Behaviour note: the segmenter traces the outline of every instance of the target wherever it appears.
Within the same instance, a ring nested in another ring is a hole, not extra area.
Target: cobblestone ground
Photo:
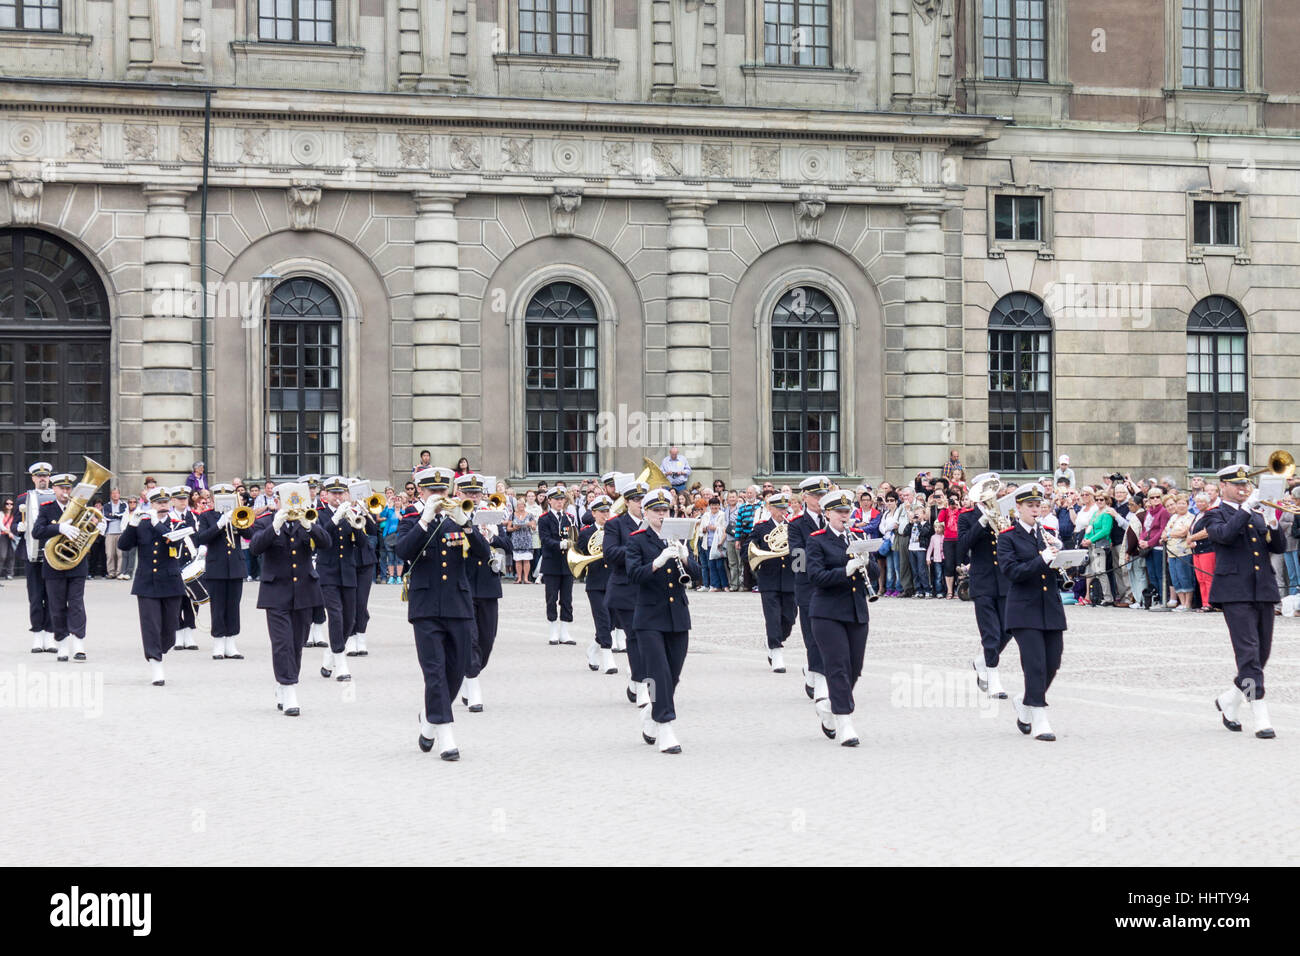
[[[205,634],[201,650],[168,654],[166,688],[151,687],[126,582],[89,582],[89,662],[76,665],[29,653],[24,586],[17,580],[1,589],[0,698],[9,781],[0,794],[0,815],[14,830],[0,848],[0,864],[674,864],[1240,864],[1245,846],[1252,864],[1300,862],[1300,619],[1280,619],[1267,687],[1278,739],[1265,741],[1223,730],[1211,701],[1234,673],[1222,616],[1070,607],[1064,665],[1050,696],[1056,744],[1038,742],[1017,733],[1010,707],[979,700],[969,662],[977,649],[972,607],[962,602],[885,599],[873,605],[866,666],[857,688],[857,750],[824,739],[798,676],[803,659],[797,624],[783,676],[766,669],[757,595],[695,594],[693,643],[677,698],[682,756],[662,755],[639,739],[637,713],[624,697],[625,671],[616,678],[588,671],[583,651],[590,620],[581,586],[575,591],[577,647],[548,647],[541,586],[506,586],[497,650],[484,676],[485,712],[473,715],[456,705],[461,762],[448,764],[416,747],[421,681],[398,587],[375,587],[369,658],[353,659],[350,686],[319,677],[320,650],[307,650],[299,694],[304,716],[292,720],[277,713],[264,616],[254,608],[256,585],[245,586],[243,661],[213,661]],[[1013,644],[1002,671],[1009,691],[1022,686]],[[53,679],[78,674],[75,689]]]

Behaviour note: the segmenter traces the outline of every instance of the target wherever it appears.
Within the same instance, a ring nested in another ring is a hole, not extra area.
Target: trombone
[[[1274,476],[1289,479],[1294,475],[1296,468],[1296,462],[1292,454],[1282,449],[1278,449],[1271,453],[1264,468],[1257,469],[1249,472],[1247,478],[1267,472]],[[1300,500],[1295,499],[1294,490],[1291,495],[1280,501],[1262,500],[1258,503],[1262,507],[1270,507],[1277,510],[1289,512],[1295,515],[1300,515]]]

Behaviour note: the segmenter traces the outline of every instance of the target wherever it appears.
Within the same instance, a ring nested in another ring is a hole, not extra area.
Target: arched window
[[[774,308],[772,318],[772,471],[777,474],[839,473],[839,453],[840,404],[839,393],[839,317],[829,296],[812,286],[798,286],[784,293]]]
[[[1198,302],[1189,313],[1187,345],[1188,439],[1189,468],[1193,470],[1215,470],[1244,458],[1247,453],[1246,440],[1248,409],[1246,362],[1246,320],[1239,307],[1225,296],[1212,295]]]
[[[526,467],[529,474],[560,475],[591,474],[597,472],[596,421],[599,403],[597,385],[597,310],[588,292],[572,282],[558,281],[541,288],[530,300],[525,312],[525,351]]]
[[[15,494],[31,486],[25,468],[36,459],[50,462],[56,471],[83,472],[85,455],[110,468],[110,392],[108,380],[111,361],[109,307],[106,291],[87,259],[69,243],[39,230],[0,229],[0,494]]]
[[[990,312],[988,337],[989,341],[989,468],[996,471],[1048,473],[1052,472],[1051,324],[1039,299],[1029,293],[1017,292],[1001,297]]]
[[[297,276],[281,282],[270,295],[266,336],[266,422],[267,476],[278,480],[293,479],[304,473],[337,474],[342,470],[340,425],[342,397],[341,382],[341,306],[335,293],[318,279]]]

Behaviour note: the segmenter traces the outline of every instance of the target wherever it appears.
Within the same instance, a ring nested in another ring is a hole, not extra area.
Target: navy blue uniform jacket
[[[826,525],[824,518],[818,519],[820,523],[815,524],[812,514],[806,510],[788,523],[788,539],[790,550],[790,559],[794,576],[794,586],[796,603],[801,606],[807,605],[811,598],[812,585],[809,580],[807,566],[808,536]]]
[[[1286,542],[1281,530],[1269,530],[1262,515],[1222,502],[1207,511],[1202,525],[1214,547],[1216,561],[1210,592],[1210,602],[1216,604],[1235,602],[1279,602],[1280,596],[1271,564],[1265,553],[1285,553]]]
[[[513,551],[508,537],[499,533],[490,537],[479,527],[470,526],[474,536],[483,540],[490,547],[487,557],[474,557],[467,572],[472,595],[476,599],[499,599],[503,597],[501,575],[491,570],[491,548],[503,549],[508,567],[513,560]]]
[[[606,591],[611,574],[608,562],[609,558],[608,553],[604,551],[605,544],[608,540],[608,532],[602,534],[601,546],[602,550],[602,558],[591,562],[586,567],[583,579],[586,584],[586,591]],[[598,530],[593,522],[582,528],[579,533],[577,548],[578,552],[584,555],[589,555],[589,542],[594,533]],[[605,528],[609,526],[608,519]]]
[[[287,521],[278,534],[273,527],[274,513],[268,512],[255,521],[249,550],[253,555],[261,557],[260,585],[257,605],[258,609],[296,610],[321,606],[324,602],[317,571],[313,568],[312,554],[330,546],[330,536],[317,520],[308,532],[298,521]]]
[[[46,503],[40,507],[33,528],[33,534],[43,550],[44,544],[51,539],[60,536],[58,525],[65,508],[55,500]],[[44,562],[43,573],[45,577],[54,578],[63,577],[67,578],[88,577],[89,551],[86,551],[86,556],[73,567],[65,571],[56,569],[47,561]]]
[[[825,528],[809,534],[807,547],[809,583],[811,587],[810,610],[812,617],[861,624],[869,623],[867,603],[868,590],[865,571],[860,570],[851,577],[845,574],[845,568],[851,558],[847,551],[848,541],[841,538],[830,529]]]
[[[172,529],[167,521],[141,520],[136,526],[126,525],[118,540],[118,548],[123,551],[138,550],[138,557],[131,591],[133,595],[150,598],[178,597],[185,594],[180,556],[184,544],[169,542],[164,535]]]
[[[629,581],[626,568],[626,551],[628,538],[639,526],[638,520],[629,513],[609,517],[604,527],[605,534],[602,543],[603,554],[610,573],[606,585],[606,606],[613,609],[633,611],[636,605],[637,587]]]
[[[538,519],[538,533],[541,545],[541,559],[540,570],[542,574],[569,574],[564,552],[560,543],[568,537],[568,528],[576,526],[574,521],[566,512],[560,512],[558,517],[553,511],[549,510]]]
[[[628,578],[638,589],[633,621],[633,627],[638,631],[645,629],[666,632],[688,631],[691,625],[687,592],[690,586],[679,584],[680,570],[678,560],[671,559],[658,569],[653,568],[653,562],[668,544],[647,525],[629,534],[625,550],[625,566]],[[698,563],[691,557],[682,563],[692,578],[700,574]]]
[[[770,558],[759,565],[755,574],[760,592],[795,592],[795,577],[791,567],[792,561],[791,555],[779,558]],[[770,519],[755,526],[749,538],[749,546],[770,550],[762,537],[777,527],[776,523]]]
[[[410,563],[408,589],[408,621],[427,618],[438,619],[470,619],[474,618],[473,597],[468,578],[468,568],[472,561],[490,559],[490,548],[482,534],[467,534],[454,521],[440,514],[426,530],[420,526],[417,513],[400,521],[395,551],[402,560]]]
[[[236,547],[229,547],[227,528],[217,527],[222,513],[212,510],[199,515],[199,528],[193,538],[196,546],[206,545],[205,575],[215,580],[242,580],[247,574],[247,567],[238,540],[251,538],[253,527],[241,530],[229,528],[235,536]]]
[[[1057,572],[1049,568],[1039,553],[1045,545],[1041,537],[1041,527],[1035,527],[1035,534],[1029,534],[1017,519],[1010,530],[998,536],[997,551],[999,566],[1010,582],[1004,609],[1006,630],[1021,628],[1049,631],[1066,630],[1066,617],[1057,586]]]
[[[334,509],[322,504],[318,510],[319,515],[316,525],[325,531],[329,539],[328,543],[320,548],[316,563],[320,584],[338,587],[356,587],[357,577],[356,540],[365,536],[355,529],[345,517],[337,526],[333,521]]]
[[[1001,571],[997,556],[996,534],[993,530],[980,524],[981,511],[975,509],[959,514],[956,559],[958,564],[970,563],[971,595],[1006,597],[1010,583]]]

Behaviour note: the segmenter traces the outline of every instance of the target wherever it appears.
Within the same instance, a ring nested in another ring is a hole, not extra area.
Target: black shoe
[[[40,654],[44,652],[42,648],[35,647],[31,649],[31,653],[36,654]]]
[[[1255,732],[1255,736],[1260,739],[1274,739],[1276,736],[1275,732],[1273,728],[1265,728]]]
[[[463,705],[468,705],[468,701],[467,697],[463,696],[462,696],[461,700]]]
[[[436,741],[425,737],[421,734],[418,739],[418,744],[421,751],[428,754],[433,748]]]
[[[342,682],[351,681],[353,678],[350,672],[347,674],[339,675],[336,679],[337,681]]]
[[[1217,699],[1215,701],[1216,709],[1220,711],[1223,724],[1228,730],[1235,732],[1242,732],[1242,723],[1235,721],[1231,721],[1226,715],[1222,713],[1222,709]]]
[[[222,654],[213,654],[211,659],[218,660],[224,660],[226,655]]]
[[[85,652],[78,652],[73,656],[73,660],[79,662],[85,662],[87,659]]]
[[[458,761],[460,755],[458,749],[454,749],[440,753],[440,758],[445,761],[451,762]]]
[[[661,751],[662,753],[671,754],[678,754],[682,753],[682,749],[680,745],[675,745],[665,750]]]
[[[819,716],[819,726],[824,735],[829,739],[835,739],[836,731],[834,728],[827,728],[824,723],[822,723]]]
[[[153,686],[159,686],[157,687],[165,686],[165,680],[160,680],[154,681],[152,683]]]
[[[233,660],[241,660],[245,659],[244,655],[236,653],[232,655],[226,655],[224,659]]]
[[[1032,724],[1020,721],[1017,717],[1016,721],[1016,725],[1020,732],[1025,735],[1030,735],[1032,728]]]
[[[320,668],[320,673],[322,677],[327,679],[332,676],[332,671],[323,667]]]
[[[1036,736],[1036,740],[1051,742],[1055,741],[1056,737],[1054,733],[1044,733]]]
[[[634,691],[629,687],[626,690],[626,695],[628,700],[632,703],[636,704],[637,697]]]
[[[619,654],[626,654],[626,648],[615,648],[612,653]]]
[[[656,738],[651,737],[643,732],[642,731],[642,735],[644,742],[648,745],[654,745],[656,741]]]
[[[352,651],[350,652],[346,652],[346,656],[353,657],[360,656],[360,652],[356,651]]]
[[[43,652],[46,653],[57,653],[57,648],[45,648]]]
[[[588,664],[590,670],[594,672],[599,670],[599,666],[597,665]]]
[[[479,713],[483,711],[483,707],[480,703],[469,707],[469,712],[474,713]]]
[[[986,679],[981,679],[979,676],[979,672],[974,662],[972,662],[971,665],[976,675],[978,691],[984,692],[988,692],[988,683]]]
[[[359,650],[355,652],[355,656],[368,656],[368,650]]]
[[[300,708],[296,707],[292,707],[284,711],[284,716],[296,717],[300,715]]]

